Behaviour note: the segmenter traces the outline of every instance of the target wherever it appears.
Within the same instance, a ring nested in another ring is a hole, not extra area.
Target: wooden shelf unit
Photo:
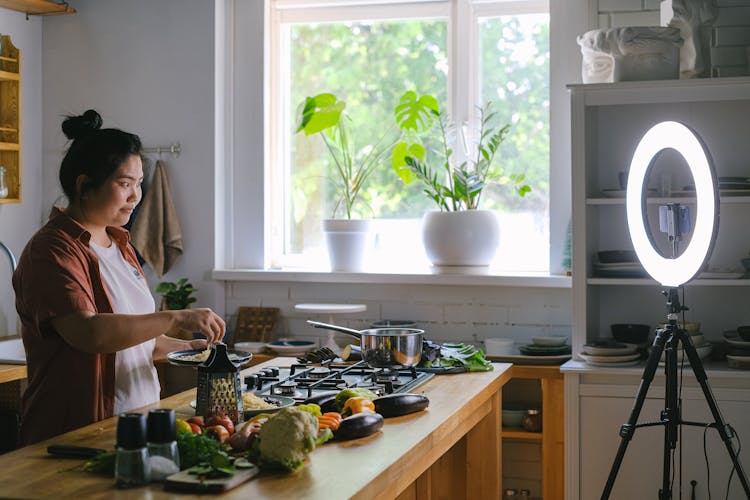
[[[5,167],[5,181],[8,188],[7,198],[0,198],[0,203],[21,203],[21,52],[12,42],[8,35],[2,35],[1,39],[0,62],[0,165]]]
[[[66,4],[68,3],[56,3],[45,0],[0,0],[0,7],[24,13],[28,15],[50,15],[75,13],[77,11]]]
[[[541,441],[542,458],[542,498],[556,499],[564,497],[564,389],[563,376],[558,365],[550,366],[514,365],[511,370],[511,379],[534,379],[539,380],[541,386],[542,432],[537,433],[527,432],[519,428],[501,428],[501,437],[505,440],[516,440]]]

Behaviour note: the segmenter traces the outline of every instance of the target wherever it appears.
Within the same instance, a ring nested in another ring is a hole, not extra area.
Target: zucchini
[[[429,399],[425,396],[421,394],[407,393],[401,394],[392,394],[379,397],[373,400],[376,412],[382,415],[386,418],[399,416],[421,411],[428,407],[429,403]]]
[[[378,431],[382,428],[384,421],[383,416],[377,413],[359,413],[343,419],[338,429],[334,433],[335,440],[349,440],[368,436]]]

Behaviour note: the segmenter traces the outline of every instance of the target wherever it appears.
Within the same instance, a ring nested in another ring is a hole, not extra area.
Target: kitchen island
[[[264,473],[226,493],[223,497],[283,499],[315,499],[374,498],[407,500],[424,498],[479,499],[500,498],[502,486],[500,433],[502,387],[510,378],[510,364],[494,363],[494,371],[488,372],[436,376],[414,390],[430,398],[430,406],[426,411],[387,420],[381,431],[369,437],[345,442],[329,442],[312,452],[304,468],[296,473],[284,475]],[[113,479],[71,469],[80,464],[81,460],[52,458],[45,451],[49,444],[68,444],[109,449],[114,447],[117,418],[111,418],[22,449],[0,456],[0,494],[3,498],[78,497],[93,498],[165,498],[190,496],[164,491],[159,483],[135,489],[117,490]],[[145,413],[151,408],[173,408],[179,417],[186,418],[195,414],[188,404],[196,395],[191,389],[139,410]],[[243,376],[270,366],[288,366],[296,360],[290,358],[277,358],[242,371]]]

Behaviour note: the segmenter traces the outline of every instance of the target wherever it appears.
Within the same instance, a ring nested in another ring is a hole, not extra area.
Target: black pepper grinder
[[[149,483],[151,479],[151,470],[148,452],[146,446],[146,416],[138,413],[124,413],[119,415],[117,427],[117,438],[115,470],[116,487],[125,488],[143,485]]]
[[[147,446],[151,467],[152,479],[156,481],[162,480],[168,475],[179,471],[180,461],[179,451],[176,441],[176,423],[174,409],[154,409],[149,411],[147,419]]]

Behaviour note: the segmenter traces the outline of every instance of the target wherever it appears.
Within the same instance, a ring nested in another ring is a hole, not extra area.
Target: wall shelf
[[[0,203],[20,203],[21,199],[21,69],[21,52],[12,42],[8,35],[2,35],[2,46],[0,54],[0,165],[5,167],[5,180],[8,190],[7,196],[0,199]],[[0,7],[4,4],[0,0]]]
[[[68,14],[74,13],[77,11],[64,3],[56,3],[45,0],[0,0],[0,7],[24,13],[28,15],[45,15]]]

